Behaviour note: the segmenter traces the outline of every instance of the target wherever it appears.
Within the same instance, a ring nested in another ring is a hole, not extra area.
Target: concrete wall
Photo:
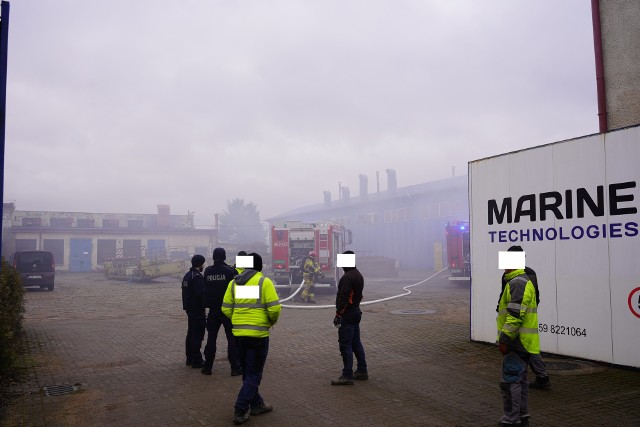
[[[600,6],[604,70],[607,116],[607,125],[609,130],[640,124],[640,0],[600,0]]]

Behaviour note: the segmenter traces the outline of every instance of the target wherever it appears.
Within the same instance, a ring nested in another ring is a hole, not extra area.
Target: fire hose
[[[424,283],[435,277],[448,268],[443,268],[443,269],[435,273],[429,277],[413,284],[409,285],[403,287],[404,293],[392,296],[370,301],[361,302],[360,305],[368,305],[387,301],[409,295],[412,293],[409,289],[410,288]],[[297,289],[290,295],[286,298],[280,300],[280,302],[284,308],[301,309],[324,309],[331,308],[335,309],[335,305],[287,305],[282,303],[286,302],[295,297],[300,291],[304,285],[304,281],[302,281]],[[291,281],[289,285],[292,285]]]

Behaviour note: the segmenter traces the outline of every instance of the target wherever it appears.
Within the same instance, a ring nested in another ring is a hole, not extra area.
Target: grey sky
[[[196,224],[213,224],[213,214],[226,208],[226,200],[238,197],[256,203],[263,219],[300,206],[322,202],[322,190],[330,190],[336,200],[339,180],[358,195],[358,173],[368,174],[370,191],[375,190],[375,172],[380,170],[382,190],[386,188],[385,168],[396,168],[399,187],[449,177],[453,165],[463,175],[469,160],[592,133],[598,130],[590,3],[585,0],[475,0],[195,1],[15,0],[11,2],[4,200],[15,201],[18,210],[155,213],[157,204],[170,204],[173,215],[196,211]]]

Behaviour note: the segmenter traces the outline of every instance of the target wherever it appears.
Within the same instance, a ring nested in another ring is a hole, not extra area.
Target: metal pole
[[[10,5],[8,1],[2,1],[0,5],[0,92],[0,195],[4,203],[4,163],[5,141],[6,105],[7,64],[8,40]],[[0,227],[0,246],[2,243],[2,227]]]

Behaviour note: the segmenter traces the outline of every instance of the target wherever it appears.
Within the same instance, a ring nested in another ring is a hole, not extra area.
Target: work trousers
[[[531,354],[529,362],[529,365],[534,374],[538,378],[543,378],[548,376],[545,368],[545,364],[540,354]]]
[[[502,363],[502,379],[500,386],[502,392],[504,413],[501,422],[504,423],[516,424],[520,423],[522,419],[529,416],[528,407],[528,366],[530,354],[517,352],[513,352],[504,355]]]
[[[304,278],[304,282],[303,289],[301,293],[301,298],[306,301],[307,299],[308,298],[312,300],[314,299],[314,281],[310,278]]]
[[[239,392],[235,405],[236,412],[246,412],[248,409],[258,407],[264,402],[262,397],[259,392],[259,387],[262,378],[264,366],[267,358],[269,346],[269,337],[260,338],[240,336],[236,336],[236,340],[240,361],[241,367],[243,371],[243,384]]]
[[[338,331],[338,337],[339,347],[343,362],[343,367],[342,376],[346,378],[353,378],[353,359],[354,353],[357,361],[357,372],[367,372],[367,367],[364,348],[361,342],[360,333],[360,322],[362,313],[358,310],[358,313],[350,313],[349,318],[345,318]]]
[[[204,350],[205,364],[205,368],[211,369],[215,358],[217,347],[216,342],[221,325],[224,329],[227,342],[227,357],[231,365],[232,372],[240,370],[240,362],[235,338],[232,333],[232,324],[230,319],[223,314],[221,310],[210,309],[206,322],[207,338],[207,342]]]
[[[204,338],[206,326],[206,317],[204,308],[200,308],[196,309],[190,309],[186,310],[188,319],[188,326],[185,343],[186,360],[194,364],[202,363],[203,358],[202,357],[201,350],[202,342]]]

